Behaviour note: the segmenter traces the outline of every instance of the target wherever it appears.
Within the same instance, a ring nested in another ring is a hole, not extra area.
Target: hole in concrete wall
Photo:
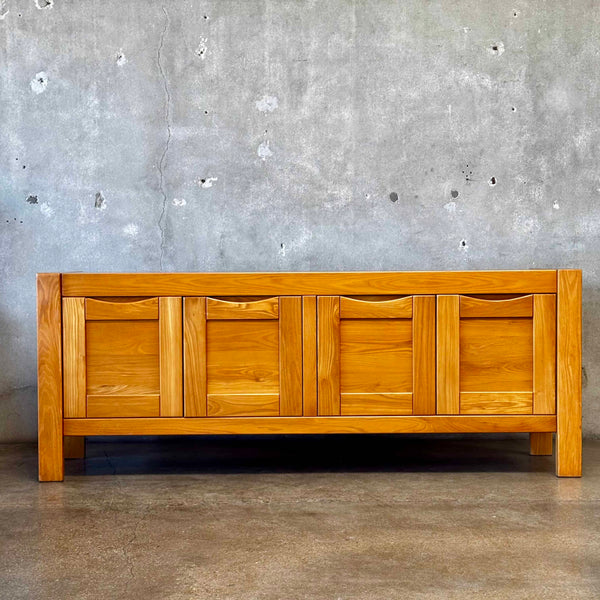
[[[497,181],[495,177],[493,176],[492,176],[489,181],[489,185],[492,187],[496,185]]]
[[[27,199],[26,200],[27,203],[32,204],[38,204],[38,199],[37,195],[29,195]]]
[[[398,194],[395,192],[391,192],[393,193],[390,193],[389,197],[392,202],[397,202],[398,200]]]
[[[459,192],[456,190],[451,190],[451,197],[453,198],[457,198],[459,196]]]

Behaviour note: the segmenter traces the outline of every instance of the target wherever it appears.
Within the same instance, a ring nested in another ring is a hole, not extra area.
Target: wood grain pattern
[[[238,417],[267,416],[278,416],[280,411],[280,399],[278,394],[209,394],[207,404],[208,408],[207,413],[209,417],[221,417],[234,416]]]
[[[463,296],[460,297],[460,318],[478,317],[480,318],[487,317],[533,317],[533,295],[529,295],[517,298],[502,300],[488,300]]]
[[[458,414],[460,409],[459,397],[460,381],[460,340],[459,295],[442,295],[437,297],[437,340],[436,344],[437,356],[437,414]]]
[[[553,433],[542,433],[538,432],[536,433],[530,433],[530,454],[535,456],[542,455],[553,455]]]
[[[319,296],[317,299],[318,351],[318,415],[340,415],[340,335],[339,296]]]
[[[556,293],[556,270],[523,270],[518,271],[419,272],[275,273],[201,273],[101,274],[67,273],[62,276],[62,291],[64,296],[178,296],[279,295],[358,295],[378,294],[399,295],[427,294]]]
[[[436,298],[432,296],[414,296],[413,303],[413,415],[431,415],[436,414]]]
[[[413,358],[412,321],[408,319],[345,319],[340,322],[339,337],[340,391],[344,393],[372,393],[413,392]]]
[[[580,477],[582,468],[581,405],[581,291],[582,279],[580,270],[559,270],[558,275],[557,344],[557,430],[556,475],[562,477]]]
[[[88,395],[87,400],[87,417],[94,418],[145,417],[160,417],[160,397],[157,393],[153,395]]]
[[[487,414],[495,415],[510,414],[532,414],[533,410],[533,396],[532,392],[460,392],[460,414],[482,415]]]
[[[62,481],[64,476],[63,443],[63,411],[62,356],[61,275],[56,273],[39,273],[37,277],[37,365],[38,387],[38,435],[39,481]]]
[[[354,319],[367,318],[371,319],[380,318],[384,319],[389,318],[404,319],[408,319],[412,318],[413,308],[413,300],[411,296],[402,298],[380,301],[368,301],[360,299],[341,296],[340,299],[340,319]]]
[[[302,300],[300,296],[294,297],[287,296],[279,298],[279,352],[280,366],[279,370],[280,382],[280,415],[285,416],[301,416],[303,411],[302,382],[303,377],[302,366],[302,354],[303,350],[302,339],[303,334],[302,327]]]
[[[175,417],[183,415],[183,358],[182,353],[183,349],[182,330],[182,297],[160,297],[159,302],[160,364],[160,417]]]
[[[207,298],[206,303],[207,319],[211,320],[222,319],[278,319],[279,313],[279,299],[276,297],[247,302],[236,302],[212,298]]]
[[[110,394],[135,395],[156,394],[160,393],[159,359],[159,329],[157,321],[91,321],[86,323],[87,390],[87,394],[105,395]]]
[[[304,296],[302,300],[303,302],[303,412],[304,416],[317,416],[317,321],[316,296]]]
[[[143,319],[150,320],[154,320],[158,319],[159,313],[159,307],[158,298],[154,297],[130,302],[101,300],[92,298],[85,298],[85,318],[88,320],[138,320]]]
[[[207,415],[207,377],[206,354],[206,300],[202,297],[186,297],[184,301],[184,415],[190,417],[202,417]]]
[[[85,458],[85,451],[86,447],[85,442],[85,436],[64,436],[63,441],[63,445],[64,459],[81,459]]]
[[[168,435],[281,434],[368,433],[490,433],[513,432],[550,432],[556,430],[556,417],[543,415],[499,416],[412,416],[368,416],[354,417],[350,416],[324,417],[247,417],[189,419],[185,418],[113,419],[69,419],[64,422],[65,435]]]
[[[534,414],[556,414],[556,295],[544,295],[536,294],[534,298],[533,337],[533,360]]]
[[[385,394],[369,393],[341,393],[341,415],[408,415],[413,413],[413,393],[408,393],[389,393]]]
[[[209,394],[279,394],[279,322],[270,320],[262,320],[250,321],[239,320],[235,321],[207,321],[207,390]]]
[[[64,298],[62,302],[63,310],[63,374],[64,418],[86,418],[86,373],[85,298],[72,298]]]
[[[489,391],[494,392],[533,391],[533,325],[531,319],[507,318],[475,319],[460,320],[460,391],[477,392]]]

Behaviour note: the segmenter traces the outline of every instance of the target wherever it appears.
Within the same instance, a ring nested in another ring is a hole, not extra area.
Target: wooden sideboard
[[[556,475],[574,477],[581,476],[581,270],[557,270],[438,272],[76,274],[44,273],[37,277],[38,305],[39,480],[62,481],[65,457],[83,456],[85,436],[103,435],[220,434],[414,433],[530,432],[531,454],[553,454],[553,432],[556,436]]]

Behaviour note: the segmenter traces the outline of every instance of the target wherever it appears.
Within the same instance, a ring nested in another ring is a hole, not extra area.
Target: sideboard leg
[[[580,477],[582,469],[581,397],[581,337],[582,325],[581,302],[581,270],[558,270],[557,348],[557,430],[556,475],[560,477]]]
[[[37,323],[38,345],[38,435],[39,481],[62,481],[64,476],[63,447],[63,397],[62,393],[61,296],[61,275],[54,273],[46,273],[37,275]]]
[[[64,459],[81,459],[85,458],[85,452],[86,448],[85,443],[85,436],[64,436]]]
[[[530,444],[530,454],[535,456],[542,455],[553,455],[553,433],[547,433],[535,432],[529,434]]]

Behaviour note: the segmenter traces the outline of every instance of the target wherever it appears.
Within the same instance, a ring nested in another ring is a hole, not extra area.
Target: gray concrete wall
[[[36,436],[35,273],[39,271],[280,270],[350,270],[580,267],[584,269],[584,426],[586,435],[600,435],[599,391],[600,261],[599,65],[600,3],[591,1],[555,2],[536,1],[314,0],[117,1],[0,0],[0,441],[32,439]]]

